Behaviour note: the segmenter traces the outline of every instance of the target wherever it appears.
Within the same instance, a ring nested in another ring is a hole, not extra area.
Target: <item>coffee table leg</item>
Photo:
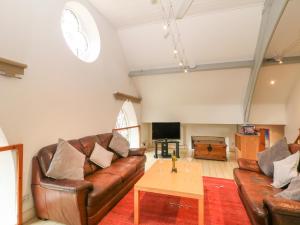
[[[204,225],[204,197],[200,197],[202,198],[199,198],[198,203],[198,224],[200,225]]]
[[[134,224],[137,225],[139,224],[140,211],[139,202],[139,190],[135,189],[134,189]]]

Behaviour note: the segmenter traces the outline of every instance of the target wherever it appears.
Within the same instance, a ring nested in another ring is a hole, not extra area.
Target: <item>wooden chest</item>
[[[223,142],[219,140],[203,140],[199,141],[196,141],[194,144],[194,158],[203,159],[219,160],[223,160],[223,161],[227,160],[226,153],[226,149],[227,145],[225,143],[225,139]]]

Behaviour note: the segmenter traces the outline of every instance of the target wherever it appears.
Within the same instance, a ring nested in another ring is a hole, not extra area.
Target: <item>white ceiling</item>
[[[117,28],[123,27],[143,24],[161,20],[162,16],[159,0],[157,4],[152,4],[150,0],[90,0],[93,5]],[[230,9],[243,7],[255,4],[262,4],[265,0],[194,0],[190,9],[186,15],[191,15],[207,13],[214,11]],[[176,9],[176,4],[180,4],[183,0],[173,0]]]
[[[181,32],[181,37],[187,58],[190,66],[200,64],[222,62],[248,60],[252,60],[254,53],[260,25],[262,6],[252,6],[246,8],[225,10],[202,15],[196,15],[191,17],[187,17],[179,21],[178,25]],[[118,31],[128,65],[130,71],[135,70],[139,70],[177,66],[178,65],[173,53],[173,48],[169,39],[164,39],[162,25],[161,23],[150,23],[121,29]]]
[[[300,64],[284,64],[282,65],[265,66],[261,69],[256,86],[253,98],[253,104],[285,104],[287,101],[291,90],[293,89],[294,85],[299,78]],[[275,81],[275,85],[270,85],[271,80]]]
[[[266,53],[266,58],[271,58],[275,56],[281,56],[285,57],[290,56],[300,56],[300,12],[299,14],[300,6],[300,0],[290,0],[282,16],[274,34],[268,49]],[[296,44],[296,39],[298,41]]]

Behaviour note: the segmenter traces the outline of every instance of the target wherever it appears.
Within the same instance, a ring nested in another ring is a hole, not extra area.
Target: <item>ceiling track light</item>
[[[172,41],[173,49],[173,54],[175,59],[177,59],[178,65],[183,68],[185,73],[189,71],[185,69],[189,67],[187,58],[185,54],[185,50],[181,40],[181,33],[180,33],[176,19],[176,14],[175,14],[172,0],[160,0],[160,3],[162,11],[163,21],[164,19],[163,26],[163,30],[167,32],[164,33],[164,38],[166,39],[170,38],[171,43]]]
[[[168,25],[166,24],[164,24],[163,27],[164,30],[167,30],[168,29]]]
[[[283,57],[281,56],[277,56],[273,57],[274,61],[278,63],[279,64],[283,64]]]

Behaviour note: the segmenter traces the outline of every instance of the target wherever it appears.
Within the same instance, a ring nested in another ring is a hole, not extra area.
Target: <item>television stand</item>
[[[161,144],[161,156],[164,158],[170,158],[172,155],[168,153],[169,144],[173,143],[177,144],[176,145],[175,153],[177,158],[180,158],[179,153],[179,141],[173,140],[164,139],[162,140],[155,140],[155,153],[154,158],[158,158],[158,144]]]

